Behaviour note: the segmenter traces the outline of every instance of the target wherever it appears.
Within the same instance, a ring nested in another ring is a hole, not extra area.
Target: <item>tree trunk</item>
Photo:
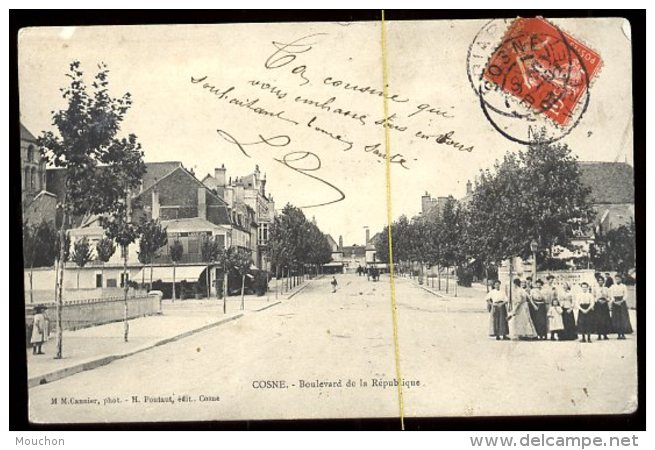
[[[223,279],[224,277],[223,286],[223,309],[225,315],[226,313],[226,305],[228,289],[228,275],[227,270],[224,270]]]
[[[105,282],[104,281],[104,266],[105,262],[103,261],[101,261],[101,293],[104,287]]]
[[[279,281],[278,277],[279,273],[279,267],[280,266],[276,265],[276,292],[276,300],[278,299]]]
[[[55,359],[61,359],[63,356],[63,325],[62,321],[63,299],[63,287],[66,246],[66,229],[67,215],[66,208],[63,207],[62,222],[59,234],[59,254],[58,273],[56,276],[57,281],[55,297],[56,305],[56,324],[57,328],[56,337],[56,352]],[[65,200],[64,205],[67,204]]]
[[[149,291],[152,291],[153,281],[153,264],[151,260],[150,265],[150,272],[149,287]]]
[[[30,304],[34,303],[33,302],[33,267],[34,266],[30,267],[29,281],[30,283]]]
[[[210,297],[210,265],[207,265],[206,276],[206,281],[207,295],[207,299],[211,298]]]
[[[245,307],[244,301],[244,297],[245,279],[245,275],[242,275],[241,292],[241,310],[244,310],[244,305]]]
[[[485,279],[486,291],[488,294],[489,290],[489,282],[488,277],[489,279],[488,271],[488,267],[486,263],[485,264]]]
[[[128,342],[129,329],[128,316],[128,292],[129,286],[127,276],[127,248],[125,248],[123,254],[124,252],[123,263],[123,274],[124,296],[124,342]]]
[[[446,269],[446,292],[448,295],[449,291],[449,266],[447,266]]]
[[[173,265],[173,275],[172,294],[172,302],[173,304],[176,298],[176,264],[174,260]]]
[[[437,264],[438,280],[438,290],[441,291],[441,278],[440,276],[441,268],[440,264]]]

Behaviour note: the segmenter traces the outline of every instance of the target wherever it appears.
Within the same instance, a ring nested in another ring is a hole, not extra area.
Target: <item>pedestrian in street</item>
[[[607,334],[611,332],[611,324],[609,300],[609,296],[608,289],[605,284],[605,280],[601,277],[598,277],[594,295],[595,299],[595,303],[594,307],[596,323],[596,331],[598,335],[598,340],[602,339],[607,340],[609,335]],[[607,281],[608,282],[612,281],[610,277]]]
[[[586,342],[591,343],[591,334],[596,331],[596,325],[594,315],[594,296],[590,291],[588,283],[585,282],[581,283],[582,292],[576,296],[576,307],[578,311],[577,331],[582,335],[581,342]]]
[[[487,301],[491,303],[491,312],[493,319],[493,330],[496,340],[509,340],[508,334],[509,334],[507,307],[508,300],[504,292],[500,290],[501,283],[499,280],[495,280],[493,289],[487,295]]]
[[[336,293],[337,288],[338,284],[335,276],[334,275],[331,282],[332,288],[332,293]]]
[[[617,275],[615,278],[615,282],[609,289],[609,295],[611,298],[611,323],[613,331],[618,334],[618,339],[626,339],[625,334],[629,334],[633,332],[630,320],[628,307],[626,302],[627,296],[627,287],[623,284],[621,275]]]
[[[548,309],[548,329],[550,333],[550,339],[555,341],[555,335],[557,335],[559,340],[561,340],[561,333],[564,328],[562,314],[562,309],[556,294],[554,297],[552,297],[551,303]]]
[[[547,339],[548,327],[547,307],[542,288],[543,282],[540,278],[534,282],[535,287],[531,289],[530,294],[531,301],[530,302],[531,308],[530,308],[532,320],[539,339],[543,340]]]
[[[31,339],[30,341],[32,345],[34,355],[40,355],[45,353],[42,350],[42,345],[47,339],[47,319],[44,312],[47,308],[42,305],[35,306],[35,313],[33,319],[33,325]]]
[[[529,306],[529,296],[526,290],[526,284],[519,279],[514,279],[515,292],[513,310],[508,316],[510,335],[511,338],[520,340],[533,339],[537,337],[536,331],[530,315]]]
[[[366,269],[367,282],[368,281],[370,281],[371,273],[371,266],[368,266]]]
[[[560,340],[577,340],[577,332],[574,313],[575,303],[574,304],[573,294],[571,291],[571,287],[569,283],[565,282],[562,287],[562,292],[560,304],[562,311],[562,318],[563,330],[561,331],[559,336]]]

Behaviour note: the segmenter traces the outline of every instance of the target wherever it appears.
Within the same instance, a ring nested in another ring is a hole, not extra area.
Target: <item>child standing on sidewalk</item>
[[[556,295],[551,298],[551,305],[548,311],[548,328],[551,334],[550,339],[555,341],[555,334],[557,334],[560,340],[560,334],[564,329],[562,314],[562,309],[560,305],[559,301]]]

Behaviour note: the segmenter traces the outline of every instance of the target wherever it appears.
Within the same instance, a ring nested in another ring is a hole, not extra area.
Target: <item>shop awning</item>
[[[189,266],[185,265],[183,266],[176,266],[175,271],[175,281],[180,282],[184,280],[188,282],[197,282],[201,274],[206,267],[205,265],[199,265]],[[152,281],[173,282],[173,266],[156,266],[152,268]],[[145,266],[132,280],[139,282],[143,279],[150,281],[150,267]]]

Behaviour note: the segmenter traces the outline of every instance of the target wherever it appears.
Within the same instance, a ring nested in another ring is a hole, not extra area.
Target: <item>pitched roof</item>
[[[36,139],[32,133],[21,123],[20,124],[20,136],[21,140],[29,141],[35,143]]]
[[[622,162],[614,162],[580,161],[580,167],[581,181],[591,189],[591,198],[594,203],[607,203],[611,204],[624,203],[634,203],[634,170],[629,164]]]
[[[145,191],[162,179],[180,167],[182,167],[182,163],[179,161],[168,161],[166,162],[151,162],[145,163],[146,167],[146,172],[142,179],[142,190]]]

